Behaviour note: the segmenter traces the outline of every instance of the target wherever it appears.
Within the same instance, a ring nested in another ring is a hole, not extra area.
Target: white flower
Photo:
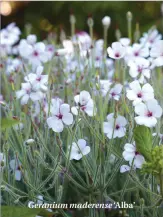
[[[38,66],[36,69],[36,74],[32,73],[31,73],[26,76],[25,76],[24,80],[27,82],[30,82],[31,83],[34,90],[36,90],[47,91],[48,77],[48,75],[42,75],[43,69],[44,69],[43,66]]]
[[[140,57],[138,58],[137,58],[128,62],[128,66],[130,67],[129,73],[132,78],[135,78],[139,76],[139,79],[140,83],[144,83],[146,77],[148,80],[150,77],[150,70],[149,65],[150,67],[150,61],[145,59],[146,58],[142,58]]]
[[[102,20],[102,24],[107,28],[109,28],[111,22],[111,18],[109,16],[105,16]]]
[[[127,54],[126,52],[127,58],[132,59],[134,59],[140,57],[145,57],[145,58],[149,56],[149,51],[148,47],[144,47],[140,44],[136,43],[131,46],[127,48]]]
[[[45,50],[47,54],[48,58],[48,60],[51,60],[54,54],[55,48],[53,45],[47,45]]]
[[[17,181],[20,181],[22,176],[22,173],[20,167],[21,169],[21,164],[19,160],[12,159],[14,160],[11,160],[9,164],[13,172],[14,172],[15,178]]]
[[[102,96],[106,96],[109,90],[112,83],[111,81],[107,80],[100,80],[100,90],[102,94]]]
[[[153,99],[146,102],[146,104],[142,103],[137,104],[135,107],[135,113],[139,116],[135,117],[136,124],[137,123],[139,125],[144,125],[148,127],[153,127],[155,126],[157,122],[157,118],[160,118],[162,114],[162,109],[160,105],[159,106],[157,100]]]
[[[83,139],[79,139],[77,143],[77,145],[74,141],[72,144],[72,147],[69,146],[69,151],[71,148],[70,159],[71,160],[75,159],[76,160],[80,160],[83,156],[88,154],[90,151],[90,147],[86,145],[86,141]]]
[[[117,84],[112,88],[111,89],[109,93],[109,98],[113,99],[118,101],[120,99],[121,93],[123,86],[121,84]]]
[[[21,97],[21,104],[23,105],[27,104],[29,99],[30,99],[34,102],[35,101],[37,101],[43,98],[43,93],[40,91],[34,91],[32,88],[31,84],[29,83],[22,83],[21,85],[22,89],[16,92],[16,96],[19,100]]]
[[[123,45],[119,42],[115,42],[111,44],[113,45],[112,46],[107,48],[107,50],[109,57],[110,57],[114,59],[120,59],[124,57],[126,50],[124,46],[121,46]]]
[[[154,99],[154,91],[152,87],[149,83],[147,83],[141,87],[139,82],[136,80],[132,82],[129,85],[130,89],[127,90],[127,97],[128,99],[133,101],[133,104],[134,106],[139,103],[143,101],[145,102],[151,99]]]
[[[129,161],[130,166],[132,165],[135,169],[138,168],[140,168],[138,169],[142,168],[142,165],[145,161],[144,157],[138,152],[137,152],[135,144],[136,143],[132,144],[126,143],[124,147],[124,151],[122,155],[123,155],[124,159],[127,161]]]
[[[85,112],[88,116],[92,116],[96,115],[96,108],[95,108],[93,100],[92,100],[90,95],[89,92],[85,91],[81,91],[80,94],[75,96],[74,99],[77,105],[76,109],[77,107],[77,109],[80,108],[80,110]],[[72,108],[72,112],[74,110],[75,112],[75,110],[73,106]],[[75,114],[77,112],[73,113]]]
[[[79,32],[75,35],[74,35],[72,39],[73,43],[77,43],[79,46],[81,52],[81,56],[85,56],[86,55],[88,50],[90,49],[92,42],[91,37],[88,35],[89,34],[83,31],[82,31],[80,32]]]
[[[63,131],[65,125],[69,126],[70,125],[73,123],[73,116],[70,112],[70,106],[67,104],[61,104],[61,103],[58,99],[54,99],[53,102],[51,109],[50,108],[51,113],[53,116],[48,118],[47,121],[47,123],[50,129],[51,127],[53,131],[58,133]]]
[[[158,66],[163,66],[163,40],[159,40],[161,41],[157,41],[152,47],[150,53],[150,55],[153,59],[154,57],[153,63],[154,65],[160,67]]]
[[[46,48],[44,43],[43,42],[39,42],[33,45],[33,47],[32,52],[28,58],[29,62],[33,65],[38,66],[48,61],[48,56],[45,50]]]
[[[7,45],[11,46],[15,44],[19,39],[20,33],[21,35],[20,29],[14,24],[16,23],[13,23],[9,24],[6,28],[1,30],[0,33],[0,41],[2,45]]]
[[[151,48],[157,41],[161,40],[162,36],[161,33],[160,35],[157,29],[152,30],[154,29],[150,30],[149,31],[148,33],[144,33],[142,38],[140,38],[140,40],[141,44],[146,46],[147,47]]]
[[[118,116],[115,120],[114,115],[113,113],[112,113],[107,116],[107,122],[104,122],[103,125],[104,134],[105,132],[106,134],[109,139],[118,137],[119,138],[123,137],[124,135],[125,137],[126,130],[125,125],[126,127],[127,122],[125,118],[125,117],[118,115]]]
[[[8,58],[7,63],[6,70],[6,74],[9,75],[14,72],[16,72],[20,71],[21,68],[22,70],[22,61],[21,63],[20,59],[16,58],[14,59]]]
[[[46,47],[44,43],[42,42],[38,42],[34,44],[29,44],[27,40],[23,39],[24,40],[21,40],[19,45],[18,48],[20,55],[29,61],[30,64],[32,64],[32,66],[38,66],[48,61],[48,55],[46,51]]]

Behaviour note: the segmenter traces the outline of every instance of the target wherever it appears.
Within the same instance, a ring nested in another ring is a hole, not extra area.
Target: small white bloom
[[[149,56],[149,51],[148,47],[144,47],[140,44],[136,43],[131,46],[127,48],[127,52],[126,54],[128,59],[134,59],[139,57],[143,57],[145,58]]]
[[[95,108],[93,100],[92,100],[90,95],[89,92],[85,91],[81,91],[80,94],[75,96],[74,99],[77,105],[76,109],[77,108],[79,107],[81,111],[84,111],[88,116],[92,116],[96,115],[96,108]]]
[[[117,84],[112,88],[111,89],[109,93],[109,98],[112,99],[117,100],[117,102],[120,98],[123,86],[121,84]]]
[[[118,116],[115,120],[114,115],[113,113],[112,113],[107,116],[107,122],[104,122],[103,125],[104,134],[105,132],[106,134],[109,139],[116,138],[116,137],[120,138],[124,136],[125,136],[126,132],[126,128],[125,127],[127,124],[127,119],[126,121],[125,117],[118,115]]]
[[[9,164],[11,168],[15,175],[15,180],[20,181],[22,176],[22,173],[20,167],[21,169],[21,164],[19,160],[18,160],[12,159],[14,160],[11,160]]]
[[[147,32],[149,33],[144,33],[142,38],[140,38],[140,43],[145,46],[151,48],[157,41],[161,40],[162,36],[161,33],[160,35],[157,29],[152,30],[154,29],[152,29]]]
[[[107,48],[107,50],[109,57],[110,57],[114,59],[120,59],[124,57],[126,50],[124,46],[121,46],[123,45],[119,42],[115,42],[111,44],[113,45],[112,46]]]
[[[109,90],[110,90],[110,85],[111,87],[112,82],[108,80],[100,80],[100,90],[102,94],[102,96],[106,96]]]
[[[135,108],[135,113],[139,116],[135,117],[136,124],[137,123],[139,125],[144,125],[148,127],[153,127],[155,126],[157,122],[157,118],[160,118],[162,114],[162,109],[160,105],[159,106],[157,100],[153,99],[146,102],[146,104],[142,103],[142,102],[136,105]]]
[[[72,144],[72,147],[69,146],[69,151],[71,148],[70,159],[71,160],[75,159],[76,160],[80,160],[83,156],[88,154],[90,151],[90,147],[86,145],[86,141],[83,139],[79,139],[77,143],[77,145],[74,141]]]
[[[70,112],[70,106],[67,104],[61,104],[61,101],[57,100],[59,99],[54,99],[53,102],[51,109],[50,108],[51,113],[53,116],[48,118],[47,121],[47,123],[50,129],[51,127],[53,131],[58,133],[63,131],[65,125],[69,126],[70,125],[73,123],[73,116]]]
[[[30,73],[26,76],[25,76],[24,80],[27,82],[30,82],[32,85],[32,87],[34,90],[47,91],[48,77],[48,75],[42,75],[43,69],[44,69],[43,66],[38,66],[36,69],[36,74],[32,73]]]
[[[132,82],[129,85],[130,89],[127,90],[127,97],[128,99],[133,101],[133,104],[134,106],[139,103],[143,101],[145,102],[151,99],[154,99],[154,91],[152,87],[149,83],[147,83],[141,87],[139,82],[136,80]]]
[[[150,55],[153,59],[154,57],[153,63],[154,65],[160,67],[158,66],[163,66],[163,40],[159,40],[161,41],[157,41],[152,47],[150,53]]]
[[[38,92],[36,89],[36,91],[32,89],[32,87],[30,83],[22,83],[21,85],[22,89],[16,92],[16,96],[19,100],[21,97],[21,104],[24,105],[28,103],[29,99],[31,99],[33,101],[37,101],[43,98],[43,94],[42,92],[38,90]]]
[[[140,168],[138,169],[142,168],[142,165],[145,161],[144,157],[138,152],[137,152],[135,144],[136,143],[132,144],[126,143],[124,147],[124,151],[122,155],[123,155],[124,159],[127,161],[129,161],[129,164],[133,166],[135,169],[138,168]]]
[[[135,77],[139,78],[140,83],[144,83],[146,77],[148,80],[150,77],[150,61],[145,59],[146,58],[142,58],[140,57],[138,58],[137,58],[128,62],[128,66],[130,67],[129,73],[132,78],[137,78]]]

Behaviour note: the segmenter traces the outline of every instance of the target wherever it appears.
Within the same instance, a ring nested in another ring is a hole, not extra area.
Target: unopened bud
[[[102,23],[104,27],[109,28],[109,27],[111,23],[111,18],[109,16],[105,16],[102,20]]]
[[[89,27],[93,27],[94,23],[93,19],[91,18],[93,17],[89,17],[87,21],[87,23]]]
[[[70,22],[71,24],[75,24],[76,23],[76,19],[74,15],[72,13],[70,16]]]
[[[128,21],[132,21],[132,19],[133,17],[131,12],[129,10],[127,13],[127,19]]]

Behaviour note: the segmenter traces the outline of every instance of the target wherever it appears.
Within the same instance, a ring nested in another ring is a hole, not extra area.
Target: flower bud
[[[93,17],[89,17],[87,21],[87,23],[89,27],[93,27],[94,23],[93,19],[91,18]]]
[[[104,27],[109,28],[109,27],[111,23],[111,18],[109,16],[105,16],[102,20],[102,23]]]
[[[76,19],[74,15],[72,13],[70,16],[70,22],[71,24],[75,24],[76,23]]]
[[[65,48],[61,49],[58,49],[55,54],[57,56],[63,56],[67,54],[67,49],[63,49]]]
[[[30,145],[34,143],[36,141],[33,139],[29,139],[25,141],[25,144]]]
[[[130,21],[131,21],[133,17],[131,12],[129,10],[127,13],[127,20]]]

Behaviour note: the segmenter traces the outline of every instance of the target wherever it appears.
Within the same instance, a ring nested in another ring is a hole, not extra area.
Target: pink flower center
[[[61,113],[55,117],[58,117],[58,119],[62,119],[63,116]]]
[[[26,92],[28,94],[30,94],[30,89],[27,89]]]
[[[36,51],[34,51],[33,54],[34,56],[38,56],[40,54]]]
[[[112,98],[113,97],[116,95],[113,91],[111,94]]]
[[[118,57],[116,58],[120,57],[120,54],[119,53],[115,53],[115,57]]]
[[[148,110],[147,117],[152,117],[153,115],[153,113],[149,111]]]
[[[100,59],[101,58],[97,56],[96,59],[96,61],[99,61]]]
[[[142,70],[144,70],[140,67],[138,67],[138,72],[141,73],[142,73]]]
[[[121,127],[117,124],[116,126],[115,126],[116,131],[117,130]]]
[[[86,106],[81,106],[81,110],[83,110],[83,112],[86,108]]]
[[[137,50],[134,54],[135,56],[139,56],[139,52]]]
[[[137,96],[139,98],[143,97],[142,96],[142,93],[138,93]]]
[[[48,51],[52,52],[53,50],[53,48],[48,48]]]
[[[135,151],[135,155],[139,155],[139,152],[137,151]]]
[[[41,76],[36,79],[37,81],[41,81]]]

